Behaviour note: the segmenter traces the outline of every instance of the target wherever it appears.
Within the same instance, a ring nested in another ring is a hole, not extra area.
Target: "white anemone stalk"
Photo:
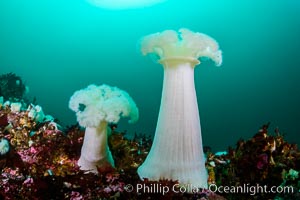
[[[159,115],[153,144],[149,153],[145,161],[138,169],[138,173],[141,179],[158,180],[165,179],[178,180],[180,184],[186,185],[191,184],[195,187],[207,188],[207,172],[205,166],[205,161],[202,144],[200,121],[198,109],[197,99],[194,82],[194,67],[201,62],[197,61],[199,57],[207,57],[215,61],[217,65],[221,65],[222,61],[222,54],[216,41],[205,34],[192,32],[186,29],[179,29],[179,35],[176,31],[168,30],[161,33],[152,34],[144,37],[141,42],[142,54],[156,54],[160,58],[159,62],[164,66],[164,74],[163,87]]]
[[[128,93],[116,87],[111,87],[107,85],[95,86],[97,85],[90,85],[86,88],[75,92],[69,102],[69,106],[76,114],[79,125],[86,128],[84,138],[80,159],[78,160],[78,164],[81,170],[90,171],[94,173],[98,172],[98,168],[109,166],[114,167],[114,161],[107,143],[108,123],[117,123],[121,117],[130,117],[129,123],[133,123],[137,121],[139,116],[138,108],[133,100]]]

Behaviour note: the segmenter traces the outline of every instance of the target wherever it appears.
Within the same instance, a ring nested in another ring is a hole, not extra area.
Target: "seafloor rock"
[[[230,147],[228,150],[228,154],[216,155],[208,153],[207,167],[210,175],[209,180],[210,184],[215,184],[219,186],[229,186],[230,192],[221,194],[230,199],[237,199],[241,200],[245,199],[299,199],[300,195],[299,191],[300,185],[300,178],[298,174],[300,170],[300,152],[296,144],[291,144],[284,140],[283,136],[277,128],[274,134],[269,134],[268,130],[269,124],[266,124],[251,138],[247,140],[239,140],[237,143],[235,148]]]

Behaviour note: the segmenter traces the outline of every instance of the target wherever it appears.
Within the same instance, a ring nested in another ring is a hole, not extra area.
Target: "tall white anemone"
[[[180,29],[179,33],[172,30],[167,30],[163,32],[149,35],[144,37],[141,42],[142,54],[156,54],[160,58],[159,62],[164,66],[164,74],[163,87],[159,115],[154,139],[152,147],[144,163],[138,169],[138,173],[141,179],[157,180],[164,179],[178,180],[182,184],[190,184],[196,187],[207,188],[207,174],[205,166],[205,160],[202,145],[202,140],[197,100],[194,82],[194,67],[200,63],[198,59],[201,57],[207,57],[213,60],[219,66],[222,62],[222,54],[217,43],[213,38],[201,33],[196,33],[186,29]]]

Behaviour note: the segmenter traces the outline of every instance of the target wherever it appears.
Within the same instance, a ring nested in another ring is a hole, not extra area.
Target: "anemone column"
[[[194,69],[195,65],[199,64],[198,57],[203,56],[210,57],[221,65],[221,51],[219,51],[217,43],[211,38],[206,35],[198,33],[194,33],[185,29],[180,29],[181,37],[174,31],[167,31],[160,33],[147,36],[142,40],[142,51],[144,54],[153,53],[157,54],[160,58],[159,62],[164,66],[164,74],[163,87],[160,110],[154,139],[152,147],[144,163],[139,167],[138,172],[140,178],[147,178],[151,180],[170,179],[177,180],[182,184],[192,184],[193,186],[207,188],[207,173],[205,167],[205,160],[202,147],[202,143],[200,123],[197,100],[194,82]]]
[[[99,121],[99,125],[95,127],[86,127],[81,153],[80,159],[78,161],[78,166],[79,164],[81,170],[90,170],[95,173],[97,173],[97,166],[107,166],[112,165],[110,166],[114,167],[114,161],[111,153],[108,147],[107,140],[107,132],[108,128],[107,125],[108,123],[104,121],[100,122]]]

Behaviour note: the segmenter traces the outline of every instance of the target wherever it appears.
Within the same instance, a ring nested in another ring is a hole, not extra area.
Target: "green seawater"
[[[238,139],[251,137],[264,123],[271,122],[270,134],[277,126],[289,142],[300,144],[299,133],[300,105],[300,0],[192,0],[188,1],[172,0],[149,7],[125,10],[108,10],[96,7],[84,0],[0,0],[0,74],[12,72],[22,77],[30,89],[29,96],[37,98],[38,104],[42,106],[46,114],[50,114],[58,118],[64,126],[76,123],[75,114],[68,107],[69,97],[77,90],[84,88],[91,83],[100,84],[105,83],[126,90],[136,102],[140,110],[140,120],[134,125],[128,125],[126,119],[120,122],[118,129],[139,133],[154,134],[159,109],[163,76],[163,68],[148,57],[142,56],[138,48],[138,41],[145,35],[169,29],[177,30],[182,27],[207,34],[217,40],[223,52],[223,66],[215,67],[212,61],[206,61],[195,68],[195,79],[204,145],[209,145],[215,150],[223,150],[229,145],[234,145]]]

